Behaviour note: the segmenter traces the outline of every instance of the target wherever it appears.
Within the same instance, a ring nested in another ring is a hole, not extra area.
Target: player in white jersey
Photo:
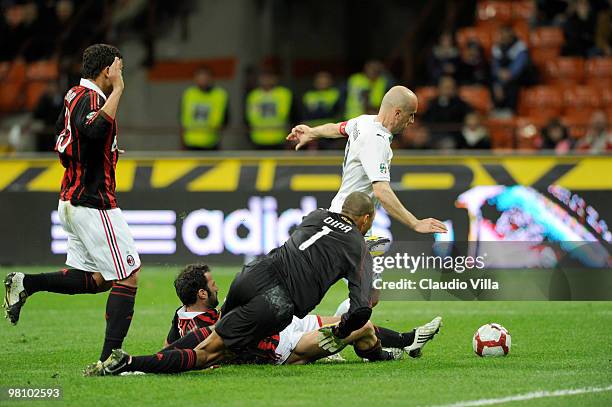
[[[311,141],[321,138],[336,138],[347,137],[341,187],[332,202],[330,210],[337,212],[341,208],[345,198],[350,192],[361,191],[370,195],[394,218],[414,231],[421,233],[442,233],[447,231],[446,226],[441,221],[432,218],[418,219],[403,206],[390,186],[390,165],[393,154],[391,147],[392,135],[402,133],[409,124],[413,123],[418,104],[416,95],[406,87],[394,86],[384,95],[378,115],[361,115],[346,122],[325,124],[314,128],[301,124],[293,128],[286,140],[297,142],[296,150]]]

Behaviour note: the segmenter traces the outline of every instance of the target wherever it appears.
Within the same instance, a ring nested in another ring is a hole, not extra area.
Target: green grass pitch
[[[374,364],[360,362],[349,347],[342,354],[350,361],[342,364],[319,363],[305,366],[230,366],[210,371],[174,375],[86,378],[81,376],[81,369],[98,358],[104,332],[103,313],[107,294],[71,296],[39,293],[29,298],[17,327],[5,322],[0,330],[0,386],[63,387],[62,401],[19,402],[0,400],[1,405],[44,405],[105,406],[144,405],[148,406],[199,405],[243,406],[247,405],[336,406],[441,405],[463,401],[503,397],[533,392],[608,386],[612,384],[612,302],[383,302],[374,310],[374,323],[404,331],[439,315],[444,317],[444,327],[434,341],[426,347],[422,358]],[[133,354],[150,354],[160,349],[178,303],[171,284],[178,267],[150,267],[143,268],[134,318],[124,349]],[[512,349],[508,357],[496,359],[479,358],[471,352],[472,333],[483,323],[496,322],[503,324],[512,334]],[[612,405],[612,391],[551,398],[541,398],[519,403],[531,405]],[[332,288],[317,311],[328,316],[346,295],[346,285],[340,283]],[[213,269],[222,300],[238,267],[218,267]],[[41,272],[53,268],[2,268],[0,277],[12,271]]]

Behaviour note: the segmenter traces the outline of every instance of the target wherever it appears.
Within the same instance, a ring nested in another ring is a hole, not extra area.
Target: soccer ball
[[[482,326],[477,330],[473,337],[473,351],[479,356],[504,356],[509,353],[511,345],[511,337],[508,331],[502,326],[496,323],[490,323]]]

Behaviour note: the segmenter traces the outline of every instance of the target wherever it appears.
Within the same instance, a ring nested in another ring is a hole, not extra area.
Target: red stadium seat
[[[529,46],[530,42],[530,29],[528,23],[525,21],[520,20],[520,21],[515,22],[513,25],[513,29],[517,37],[521,40],[527,45]]]
[[[459,89],[459,95],[464,101],[483,114],[488,114],[492,107],[492,103],[491,96],[489,91],[490,90],[483,86],[461,86]]]
[[[23,84],[22,82],[10,81],[6,81],[0,84],[0,112],[11,113],[19,111],[23,105],[23,93],[22,95]]]
[[[564,85],[566,85],[582,83],[584,79],[584,59],[579,57],[560,57],[555,60],[551,60],[546,64],[545,73],[546,78],[549,83],[558,83]]]
[[[591,112],[601,107],[602,105],[601,94],[598,88],[591,86],[578,86],[574,87],[570,87],[564,90],[564,114],[572,114],[575,112]]]
[[[25,93],[25,106],[27,110],[33,110],[37,105],[40,98],[44,93],[48,85],[48,81],[31,81],[26,84]]]
[[[531,31],[530,36],[530,43],[532,47],[539,48],[561,48],[564,42],[564,38],[563,33],[561,29],[556,27],[540,27],[542,28],[537,28]]]
[[[587,60],[585,66],[587,84],[588,83],[598,86],[612,86],[612,57],[606,58],[594,58]]]
[[[535,116],[547,118],[557,117],[561,114],[563,103],[562,94],[559,88],[555,86],[546,86],[542,85],[528,88],[522,90],[519,99],[519,105],[518,110],[521,115],[526,116]]]
[[[433,98],[437,96],[437,88],[432,86],[426,87],[420,87],[416,89],[415,93],[418,99],[418,112],[421,113],[425,112],[427,110],[428,102]]]
[[[554,48],[540,47],[538,48],[531,48],[530,53],[531,59],[534,64],[540,71],[544,71],[548,61],[554,60],[558,58],[560,54],[560,48]]]
[[[514,20],[523,20],[527,21],[533,17],[535,13],[535,2],[530,0],[525,0],[521,1],[512,1],[512,16]]]
[[[34,62],[28,65],[26,69],[26,76],[27,80],[54,80],[58,78],[58,66],[57,61],[53,60],[48,60],[44,61],[40,61]]]
[[[612,88],[605,86],[601,87],[599,87],[600,93],[601,98],[603,106],[610,107],[612,107]]]
[[[585,112],[573,112],[572,114],[564,115],[561,119],[562,124],[568,128],[569,133],[572,138],[578,139],[584,136],[587,132],[588,126],[590,119],[591,113]]]
[[[513,18],[513,8],[511,2],[505,1],[500,1],[490,0],[488,1],[479,1],[477,5],[477,18],[480,23],[492,23],[497,24],[510,22]]]
[[[509,119],[487,119],[486,125],[491,136],[492,146],[493,149],[513,149],[515,145],[514,138],[514,134],[515,120],[511,118]]]

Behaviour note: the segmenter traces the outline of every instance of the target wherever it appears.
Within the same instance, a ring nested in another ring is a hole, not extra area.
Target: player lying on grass
[[[193,264],[187,266],[177,277],[174,282],[177,295],[183,304],[175,313],[170,330],[164,342],[164,348],[181,348],[192,349],[210,335],[219,317],[216,307],[218,303],[218,289],[208,266],[203,264]],[[323,325],[336,324],[340,321],[340,317],[330,317],[315,315],[308,315],[301,319],[294,317],[290,325],[280,332],[277,339],[274,334],[269,341],[264,342],[261,347],[276,353],[277,357],[271,357],[277,364],[307,363],[330,354],[318,346],[317,332]],[[384,348],[394,348],[395,352],[390,352],[395,356],[400,356],[405,349],[413,357],[419,357],[424,344],[432,338],[439,326],[425,326],[403,333],[376,326],[369,321],[355,338],[363,338],[374,332]],[[274,348],[266,345],[273,344]],[[386,360],[392,357],[387,355]]]
[[[327,329],[326,334],[331,342],[340,343],[367,323],[371,314],[371,268],[366,266],[366,262],[371,260],[362,235],[371,227],[374,216],[374,205],[367,193],[355,192],[346,197],[341,214],[319,209],[308,214],[283,245],[264,256],[246,265],[233,281],[214,331],[193,350],[171,350],[163,353],[164,364],[149,366],[143,371],[172,373],[207,367],[232,359],[239,355],[254,350],[260,341],[285,329],[292,321],[294,315],[302,319],[318,305],[329,288],[341,278],[347,278],[349,282],[350,309],[333,328]],[[371,348],[362,350],[370,360],[381,360],[384,355],[380,341],[376,341]],[[111,358],[104,362],[102,369],[106,370],[116,366]],[[134,359],[124,354],[125,364]]]
[[[278,334],[265,338],[257,344],[256,351],[240,355],[231,363],[306,364],[325,357],[336,351],[340,351],[344,344],[355,344],[358,355],[367,359],[367,355],[362,355],[359,348],[371,348],[372,344],[380,340],[382,346],[396,349],[383,353],[384,360],[399,359],[405,350],[414,357],[419,356],[424,345],[431,340],[439,328],[441,318],[436,318],[430,323],[409,332],[401,333],[375,326],[369,321],[360,329],[352,333],[336,348],[332,348],[334,341],[321,330],[324,324],[338,324],[340,317],[322,317],[318,315],[308,315],[301,319],[294,317],[290,325]],[[182,349],[193,349],[211,334],[220,315],[216,308],[218,301],[218,290],[210,269],[205,264],[193,264],[187,266],[177,277],[174,282],[177,295],[183,304],[175,313],[170,330],[164,342],[164,348],[154,356],[135,357],[131,360],[121,351],[115,352],[105,371],[99,363],[86,368],[85,375],[139,371],[139,368],[150,369],[156,364],[161,365],[165,363],[162,353],[169,350]]]

